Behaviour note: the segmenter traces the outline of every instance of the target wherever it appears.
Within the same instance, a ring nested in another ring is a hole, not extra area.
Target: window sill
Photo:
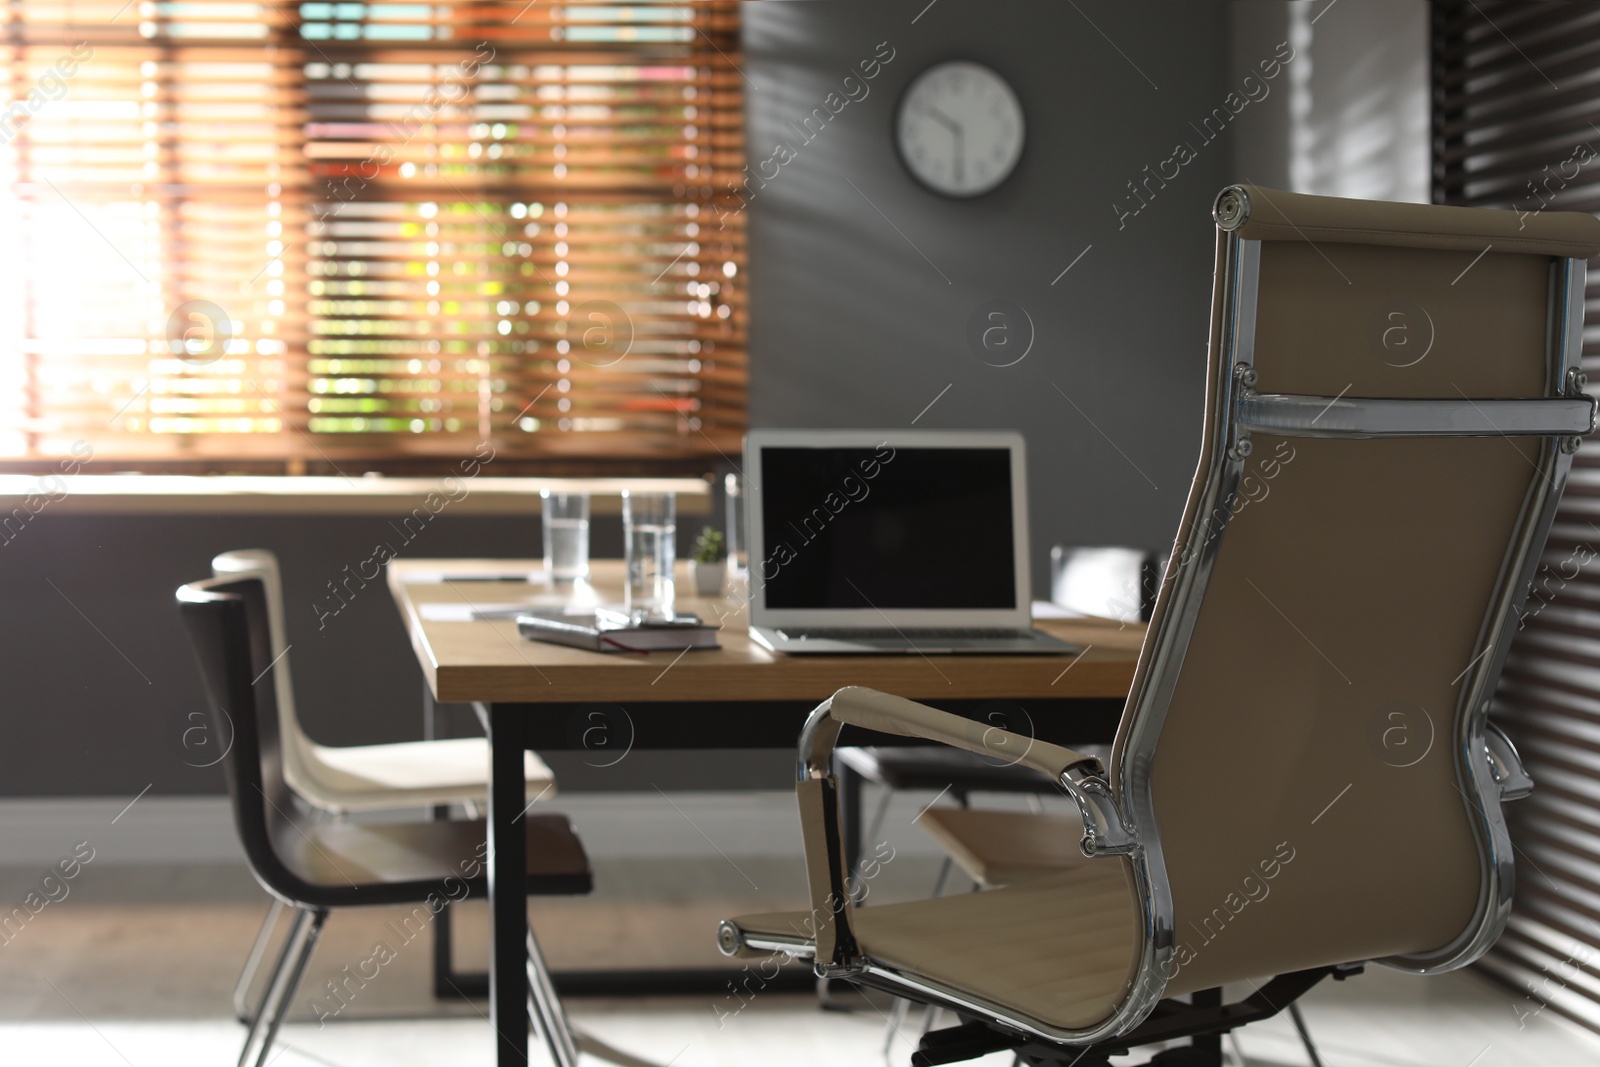
[[[0,517],[20,507],[32,512],[95,514],[206,514],[404,515],[419,507],[456,514],[529,516],[540,513],[540,489],[592,494],[594,515],[621,514],[621,490],[676,493],[680,514],[707,515],[711,507],[708,483],[698,478],[385,477],[134,475],[80,475],[0,475]]]

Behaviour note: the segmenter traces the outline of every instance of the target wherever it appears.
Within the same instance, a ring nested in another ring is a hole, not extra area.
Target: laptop
[[[795,654],[1069,653],[1079,648],[1032,628],[1024,444],[1020,433],[1004,432],[758,430],[745,437],[745,469],[748,485],[750,612],[752,638],[773,651]]]

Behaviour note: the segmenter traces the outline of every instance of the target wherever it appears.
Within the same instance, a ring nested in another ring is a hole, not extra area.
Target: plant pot
[[[724,588],[727,572],[726,559],[713,562],[690,561],[691,578],[697,595],[704,598],[721,597]]]

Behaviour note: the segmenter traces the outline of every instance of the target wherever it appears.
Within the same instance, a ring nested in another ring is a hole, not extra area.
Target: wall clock
[[[904,165],[926,187],[947,197],[972,198],[994,189],[1011,174],[1020,159],[1025,135],[1024,117],[1018,97],[1009,84],[993,70],[974,61],[942,61],[915,77],[901,99],[896,120],[896,143]]]

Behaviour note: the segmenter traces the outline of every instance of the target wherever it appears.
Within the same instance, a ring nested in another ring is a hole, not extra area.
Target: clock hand
[[[935,121],[944,126],[952,133],[955,148],[954,179],[959,182],[964,180],[964,130],[961,124],[931,105],[923,105],[924,112]]]
[[[960,135],[961,127],[959,123],[940,110],[926,103],[923,108],[926,113],[936,121],[945,126],[958,136]]]

